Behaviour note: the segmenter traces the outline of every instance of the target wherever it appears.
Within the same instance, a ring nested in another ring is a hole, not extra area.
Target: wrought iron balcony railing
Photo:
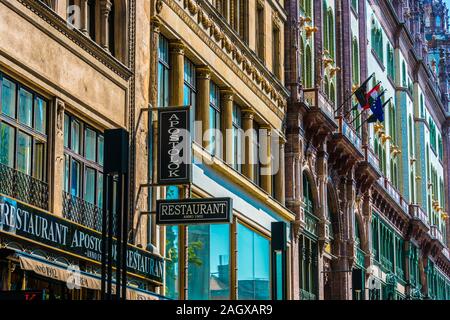
[[[432,238],[439,241],[444,245],[443,236],[441,232],[438,227],[439,226],[432,225],[430,228],[430,234],[431,238]]]
[[[316,295],[312,293],[302,289],[300,289],[300,300],[317,300]]]
[[[0,164],[0,193],[11,197],[29,204],[33,206],[48,210],[48,196],[49,198],[48,184],[32,177],[19,171],[2,164]]]
[[[102,209],[82,199],[72,195],[66,192],[63,192],[63,214],[64,218],[65,218],[94,230],[101,231],[102,229]]]
[[[369,145],[366,145],[362,148],[364,148],[365,160],[373,167],[379,172],[380,172],[380,163],[379,159],[372,149]]]
[[[356,149],[361,150],[362,148],[362,140],[352,126],[349,125],[346,120],[341,117],[339,119],[339,133],[340,133],[344,136],[353,144]]]
[[[335,122],[334,108],[334,104],[330,101],[328,99],[320,90],[316,89],[305,89],[304,92],[304,98],[307,103],[312,107],[314,107],[318,108],[333,122]]]
[[[419,205],[415,204],[411,204],[409,208],[409,212],[412,218],[418,220],[420,220],[424,225],[429,226],[428,220],[428,216],[427,214]]]
[[[408,208],[409,204],[407,202],[400,193],[392,184],[387,178],[383,177],[381,177],[378,181],[378,182],[386,191],[391,197],[391,198],[395,200],[402,209],[406,212],[408,212]]]

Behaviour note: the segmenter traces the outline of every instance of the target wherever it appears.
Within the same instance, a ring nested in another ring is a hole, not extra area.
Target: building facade
[[[287,43],[295,44],[286,49],[286,84],[291,94],[288,103],[286,158],[286,204],[296,215],[293,231],[293,251],[299,255],[292,259],[293,299],[449,299],[448,207],[446,142],[448,109],[428,54],[429,50],[425,31],[426,19],[424,1],[306,1],[287,1],[288,19]],[[369,78],[368,89],[381,84],[384,106],[384,123],[366,124],[367,112],[360,112],[352,93]]]
[[[136,64],[141,58],[136,51],[136,26],[136,4],[132,1],[58,1],[0,1],[1,22],[0,57],[1,106],[0,205],[1,209],[0,230],[1,273],[0,288],[4,291],[30,290],[42,292],[45,298],[70,299],[96,299],[100,298],[101,225],[103,199],[104,129],[125,128],[132,136],[130,154],[131,172],[139,172],[139,166],[146,168],[146,134],[136,126],[141,102],[135,93],[149,80],[141,79]],[[146,250],[146,228],[139,225],[136,220],[130,221],[132,233],[129,248],[130,258],[128,284],[128,299],[158,299],[154,289],[162,285],[164,262],[160,255]],[[130,199],[134,200],[134,186],[140,184],[141,177],[131,173]]]
[[[104,166],[104,130],[121,127],[130,133],[129,188],[129,249],[128,299],[278,299],[307,300],[450,299],[449,212],[449,97],[448,13],[442,0],[321,0],[125,0],[75,1],[0,0],[0,291],[31,290],[57,299],[99,299]],[[182,106],[189,108],[191,119],[192,182],[186,185],[156,186],[158,171],[158,110]],[[231,223],[165,226],[155,223],[157,199],[207,199],[227,197],[233,202]],[[383,94],[385,121],[367,124],[368,112],[361,112],[352,93],[368,79],[368,90],[379,83]],[[273,223],[278,223],[287,236],[284,250],[274,250]]]
[[[153,192],[162,198],[205,198],[228,197],[233,200],[233,219],[231,224],[154,227],[154,244],[167,259],[165,273],[165,284],[161,294],[174,299],[270,299],[272,292],[271,222],[285,222],[287,231],[295,217],[284,205],[284,147],[285,139],[283,127],[288,93],[284,86],[284,41],[286,14],[283,1],[246,1],[238,0],[166,1],[156,1],[151,17],[151,47],[155,48],[151,58],[151,105],[159,107],[189,105],[195,124],[193,150],[193,176],[191,185],[159,188]],[[269,141],[264,149],[261,141]]]

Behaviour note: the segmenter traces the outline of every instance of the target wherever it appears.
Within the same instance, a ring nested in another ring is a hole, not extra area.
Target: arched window
[[[306,86],[307,88],[311,88],[313,86],[312,81],[313,83],[312,76],[312,70],[313,66],[312,59],[311,47],[308,45],[306,45],[305,63],[306,75]]]
[[[329,30],[328,19],[326,18],[327,12],[327,5],[326,1],[323,1],[323,45],[324,49],[329,51],[330,53],[329,38]]]
[[[395,78],[395,67],[394,52],[392,46],[389,44],[388,43],[387,50],[387,70],[388,74],[393,81]]]
[[[439,28],[440,28],[442,23],[441,22],[441,17],[439,16],[437,16],[436,19],[435,23],[436,21],[436,27]]]
[[[359,51],[358,40],[354,36],[352,43],[352,74],[353,84],[358,84],[360,80],[359,73]]]
[[[313,198],[311,185],[307,176],[305,172],[303,174],[303,195],[304,207],[305,211],[311,215],[313,215],[314,211]]]
[[[409,136],[409,153],[411,157],[414,155],[414,151],[413,136],[413,128],[412,119],[410,115],[409,117],[409,130],[408,134]]]
[[[330,90],[329,97],[331,101],[335,104],[336,100],[336,96],[334,84],[332,81],[330,85]]]
[[[328,11],[327,17],[328,23],[328,35],[329,39],[328,40],[330,56],[334,59],[335,57],[335,28],[333,12],[330,8]]]
[[[390,135],[392,138],[393,143],[396,143],[397,139],[396,121],[395,117],[396,113],[395,106],[391,101],[389,104],[389,129]]]

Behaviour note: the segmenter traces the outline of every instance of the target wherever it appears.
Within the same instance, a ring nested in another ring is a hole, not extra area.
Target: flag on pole
[[[381,87],[381,82],[380,82],[368,92],[366,96],[366,104],[362,106],[364,110],[370,109],[371,107],[376,101],[379,95],[379,91]]]
[[[366,97],[367,99],[367,86],[370,80],[373,78],[374,74],[374,72],[369,78],[364,81],[358,89],[356,89],[354,93],[360,105],[364,106],[367,102]]]
[[[375,103],[371,106],[372,115],[367,119],[368,124],[369,123],[373,123],[377,121],[382,122],[384,122],[384,110],[383,108],[386,104],[387,103],[383,104],[381,99],[381,95],[379,95],[376,99]]]

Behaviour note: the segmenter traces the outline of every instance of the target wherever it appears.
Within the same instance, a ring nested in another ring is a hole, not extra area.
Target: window
[[[104,140],[103,135],[71,115],[66,113],[64,121],[65,122],[65,134],[69,134],[65,139],[65,148],[64,185],[64,190],[67,195],[81,199],[90,204],[101,208],[103,204],[103,146]],[[68,126],[71,130],[66,130]]]
[[[306,88],[310,88],[313,86],[312,73],[312,67],[313,69],[312,57],[311,48],[308,43],[308,45],[306,45],[305,56],[305,82]]]
[[[195,67],[189,59],[185,58],[184,69],[184,97],[183,101],[184,105],[189,105],[191,109],[191,134],[193,140],[195,136],[195,129],[194,125],[195,121],[196,96],[196,84]]]
[[[188,298],[192,300],[230,300],[230,276],[231,272],[230,263],[230,227],[226,224],[218,225],[207,225],[189,226],[188,232]]]
[[[165,279],[165,296],[171,299],[179,299],[180,288],[179,287],[179,243],[179,230],[178,226],[166,226],[166,249],[165,256],[167,260],[165,266],[166,272]],[[168,199],[179,199],[178,189],[177,187],[168,189],[166,197]]]
[[[238,269],[237,273],[238,287],[238,299],[243,300],[266,300],[270,299],[270,240],[241,224],[237,225],[237,245],[238,249],[237,258]]]
[[[159,39],[158,58],[158,107],[165,106],[169,106],[169,68],[170,70],[169,63],[169,47],[168,40],[161,35]]]
[[[335,28],[333,10],[329,9],[327,14],[328,26],[328,48],[330,56],[333,60],[335,57]]]
[[[220,132],[221,128],[221,116],[220,95],[220,91],[218,86],[211,81],[210,86],[210,106],[209,110],[210,110],[209,116],[210,126],[209,131],[210,129],[210,137],[209,152],[213,155],[221,156],[221,144],[220,140],[221,134]]]
[[[407,76],[406,65],[404,61],[402,63],[402,86],[406,88],[407,86]]]
[[[233,29],[237,32],[244,42],[248,42],[248,0],[231,0],[230,23]]]
[[[274,23],[272,31],[272,54],[273,72],[275,76],[279,79],[281,79],[280,50],[280,31],[278,27]]]
[[[264,14],[265,16],[264,6],[262,6],[258,3],[257,2],[256,9],[256,24],[255,28],[256,32],[256,53],[259,58],[264,61],[265,59],[265,32],[264,30],[265,22]]]
[[[233,159],[233,168],[239,172],[242,172],[242,153],[243,149],[242,140],[242,116],[240,107],[236,104],[234,104],[233,107],[232,128],[233,130],[233,145],[232,149]]]
[[[355,37],[352,42],[352,74],[353,84],[359,84],[360,79],[359,64],[359,50],[358,41]]]
[[[358,0],[351,0],[351,7],[355,12],[356,14],[358,11]]]
[[[371,38],[371,44],[372,48],[379,60],[383,65],[384,62],[384,46],[382,30],[378,23],[375,19],[376,18],[372,17]]]
[[[86,16],[88,17],[88,21],[87,26],[88,30],[87,30],[90,37],[90,38],[95,40],[96,36],[96,21],[95,23],[96,17],[96,4],[95,0],[88,0],[87,3],[87,12]]]
[[[389,44],[388,43],[387,50],[387,68],[388,76],[393,80],[395,80],[395,66],[394,51],[391,45]]]
[[[47,129],[47,101],[34,92],[22,86],[4,75],[0,74],[1,87],[0,122],[0,135],[1,139],[0,150],[0,163],[10,168],[15,169],[23,173],[42,181],[46,181]]]

